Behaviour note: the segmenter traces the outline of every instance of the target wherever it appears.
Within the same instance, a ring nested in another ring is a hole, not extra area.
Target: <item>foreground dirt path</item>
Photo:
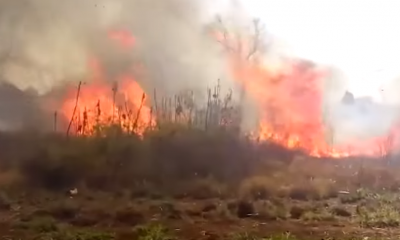
[[[342,240],[352,239],[356,240],[360,239],[365,240],[370,239],[377,240],[386,239],[391,240],[400,239],[400,229],[363,229],[355,227],[345,226],[336,226],[320,224],[306,224],[298,222],[280,222],[262,223],[251,221],[243,221],[239,224],[235,224],[226,222],[215,222],[191,223],[180,221],[163,222],[163,224],[173,231],[178,239],[193,240],[207,240],[230,239],[234,238],[235,233],[251,232],[253,236],[257,236],[261,239],[271,236],[276,236],[281,235],[287,232],[295,239],[304,240],[331,240],[335,239]],[[27,229],[16,229],[12,226],[2,222],[0,229],[0,239],[9,240],[20,239],[45,240],[50,239],[48,233],[40,233]],[[114,234],[114,238],[105,238],[90,237],[79,240],[101,240],[105,239],[126,240],[131,240],[136,239],[136,235],[131,232],[132,228],[128,227],[114,227],[110,228],[86,228],[85,231],[102,231]],[[74,240],[66,236],[54,240]]]
[[[333,199],[314,201],[305,201],[282,199],[274,200],[262,200],[247,202],[253,207],[256,214],[240,217],[238,213],[238,199],[206,199],[200,200],[163,198],[165,199],[130,198],[106,194],[82,196],[71,198],[64,195],[51,195],[47,193],[42,196],[27,197],[16,199],[9,204],[0,209],[0,240],[26,239],[43,240],[131,240],[138,239],[136,231],[138,227],[147,227],[155,225],[159,225],[164,227],[180,240],[217,240],[221,239],[246,240],[266,239],[271,240],[351,240],[381,240],[385,239],[396,240],[400,239],[400,220],[398,212],[394,212],[395,208],[388,208],[399,203],[400,197],[395,196],[392,201],[391,195],[384,198],[366,198],[367,206],[378,206],[374,212],[370,212],[375,208],[366,208],[372,215],[365,216],[359,209],[366,204],[358,200],[343,204],[343,200]],[[158,237],[151,236],[144,239],[151,240],[171,240],[167,237],[153,231]],[[291,238],[286,237],[266,238],[272,236],[281,236],[287,232]],[[368,223],[370,227],[361,227],[360,221]],[[300,209],[303,216],[295,216]]]
[[[316,239],[380,239],[400,239],[400,228],[393,228],[377,229],[379,228],[369,229],[361,228],[356,226],[334,225],[327,223],[307,223],[287,221],[273,222],[264,223],[257,221],[251,221],[245,220],[237,223],[236,224],[222,221],[216,222],[195,223],[191,224],[179,222],[166,222],[165,224],[176,231],[179,236],[183,239],[228,239],[233,233],[250,232],[261,238],[277,235],[284,233],[289,233],[299,239],[309,240]]]

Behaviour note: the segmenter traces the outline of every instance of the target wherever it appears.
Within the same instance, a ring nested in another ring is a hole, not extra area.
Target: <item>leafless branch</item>
[[[71,126],[75,116],[79,100],[80,93],[82,82],[80,81],[78,85],[77,93],[76,98],[75,104],[71,118],[67,129],[66,135],[69,136]]]
[[[216,19],[222,34],[222,39],[220,40],[221,39],[216,40],[223,45],[228,51],[233,52],[236,50],[231,46],[229,37],[229,33],[223,22],[222,18],[219,16],[217,16]]]
[[[246,60],[249,60],[259,49],[261,40],[260,37],[261,34],[260,21],[259,19],[254,19],[253,22],[254,31],[255,31],[252,41],[252,46],[249,52],[246,57]]]
[[[262,38],[264,26],[261,23],[259,19],[254,19],[252,22],[252,27],[254,32],[251,41],[251,45],[248,52],[244,53],[242,37],[239,33],[235,35],[235,43],[233,47],[232,40],[228,30],[225,25],[221,17],[217,16],[217,21],[222,38],[218,39],[217,41],[222,44],[227,51],[239,54],[245,60],[250,60],[257,52],[261,51],[262,45]]]

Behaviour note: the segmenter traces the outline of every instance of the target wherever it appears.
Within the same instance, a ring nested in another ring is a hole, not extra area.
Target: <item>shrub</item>
[[[292,199],[305,201],[310,200],[320,200],[325,199],[334,198],[338,196],[338,191],[335,184],[331,180],[321,179],[314,179],[306,181],[299,181],[294,183],[289,190],[288,195]]]
[[[134,239],[143,240],[172,240],[176,238],[173,235],[168,229],[161,225],[157,224],[152,224],[154,225],[150,225],[140,226],[136,228],[136,238]]]
[[[249,199],[253,200],[266,199],[272,196],[276,196],[280,189],[280,186],[272,179],[267,177],[261,176],[255,176],[246,179],[242,182],[239,188],[239,196],[244,199]]]
[[[0,155],[5,160],[0,163],[0,185],[6,189],[15,182],[21,182],[22,187],[34,189],[38,188],[54,191],[64,191],[81,185],[93,190],[120,192],[131,192],[132,197],[152,197],[157,198],[161,195],[188,196],[200,199],[205,198],[217,198],[229,196],[228,192],[237,192],[240,198],[251,200],[268,199],[275,197],[290,197],[297,200],[318,200],[336,197],[339,190],[356,189],[361,181],[365,189],[393,189],[398,184],[394,173],[397,167],[386,169],[381,166],[382,162],[374,163],[363,162],[363,168],[357,167],[361,164],[355,160],[337,161],[314,161],[307,157],[293,159],[294,152],[290,151],[285,155],[283,149],[271,144],[260,144],[236,133],[222,128],[203,130],[175,124],[170,126],[165,124],[156,129],[150,129],[142,136],[124,133],[115,133],[103,136],[71,136],[67,138],[62,134],[38,134],[34,135],[24,132],[10,134],[0,133]],[[274,152],[280,152],[277,156]]]

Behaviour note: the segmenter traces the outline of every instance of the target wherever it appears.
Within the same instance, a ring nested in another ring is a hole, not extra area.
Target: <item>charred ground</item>
[[[222,129],[207,131],[171,124],[147,132],[141,137],[121,132],[116,128],[110,128],[106,137],[76,137],[57,134],[40,134],[36,132],[2,133],[0,137],[1,174],[0,179],[1,235],[13,239],[170,239],[270,239],[346,239],[367,237],[381,239],[394,239],[399,235],[400,217],[399,208],[400,204],[398,167],[393,159],[313,159],[298,152],[288,151],[271,144],[257,143],[237,134]],[[77,194],[71,193],[76,188]]]

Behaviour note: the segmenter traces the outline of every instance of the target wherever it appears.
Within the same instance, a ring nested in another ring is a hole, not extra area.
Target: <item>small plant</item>
[[[297,238],[290,233],[289,232],[276,235],[268,237],[259,237],[252,233],[247,232],[244,232],[240,233],[232,234],[230,238],[228,239],[237,240],[298,240]]]
[[[353,204],[365,199],[373,197],[373,194],[369,191],[367,189],[361,188],[359,189],[357,189],[357,191],[353,193],[348,194],[341,196],[340,195],[340,199],[341,203],[346,204]]]
[[[313,200],[320,200],[333,198],[337,197],[338,194],[334,184],[330,180],[324,179],[312,179],[314,180],[304,182],[300,182],[292,186],[289,190],[288,194],[291,199],[304,201]]]
[[[392,205],[381,203],[377,207],[373,208],[368,208],[365,206],[357,206],[357,212],[359,217],[358,220],[362,227],[381,227],[379,228],[388,227],[396,227],[400,226],[400,212]]]
[[[239,233],[236,233],[231,235],[230,239],[235,240],[260,240],[260,238],[255,235],[255,234],[247,232],[243,232]]]
[[[352,215],[352,213],[345,208],[337,206],[331,209],[332,214],[336,215],[334,216],[347,217],[351,217]]]
[[[53,232],[58,230],[58,227],[54,219],[52,218],[41,218],[36,220],[32,223],[32,227],[36,230],[40,232]]]
[[[269,201],[259,201],[255,203],[254,204],[256,213],[255,217],[264,220],[270,220],[287,219],[290,215],[288,210],[286,206],[283,204],[273,203]]]
[[[363,199],[360,195],[356,194],[347,194],[349,195],[340,196],[340,202],[343,204],[353,204],[358,202],[362,200]]]
[[[28,222],[20,222],[15,225],[16,228],[23,229],[29,229],[39,233],[46,233],[55,232],[59,230],[57,225],[54,219],[50,217],[40,217]]]
[[[83,232],[78,232],[74,234],[72,234],[73,238],[70,239],[73,240],[71,239],[85,240],[110,240],[115,239],[115,238],[114,234],[101,232],[85,231],[81,231]]]
[[[255,176],[244,180],[240,186],[239,191],[240,198],[254,200],[267,199],[272,196],[276,193],[276,186],[274,182],[269,178],[262,176]]]
[[[158,224],[154,224],[156,225],[151,225],[141,226],[137,227],[135,232],[137,235],[137,239],[140,240],[172,240],[176,238],[171,234],[169,230],[163,226]]]
[[[331,212],[324,210],[320,211],[305,211],[301,217],[302,220],[307,221],[331,221],[335,220],[335,217]]]
[[[263,240],[298,240],[298,238],[297,238],[290,233],[288,231],[287,233],[283,233],[278,235],[272,236],[265,239]]]
[[[216,211],[218,215],[219,216],[225,219],[232,219],[234,217],[232,213],[228,208],[226,204],[220,204],[219,206],[218,204]]]

